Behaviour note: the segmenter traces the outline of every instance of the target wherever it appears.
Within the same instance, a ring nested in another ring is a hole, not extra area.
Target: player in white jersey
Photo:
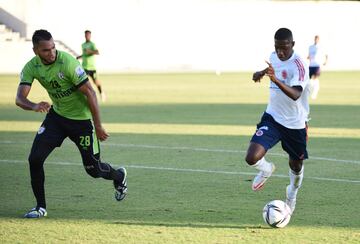
[[[289,168],[290,183],[286,188],[286,202],[293,212],[295,208],[297,192],[302,183],[304,167],[303,166],[303,160],[308,158],[307,147],[307,129],[306,122],[309,111],[308,98],[309,93],[308,88],[309,77],[308,70],[304,61],[293,51],[294,43],[292,33],[288,28],[280,28],[275,34],[275,52],[272,53],[266,69],[253,73],[253,80],[258,83],[266,74],[270,79],[270,96],[268,105],[263,115],[255,133],[252,138],[245,159],[249,165],[259,170],[252,183],[252,188],[255,192],[263,187],[265,182],[271,175],[275,168],[274,164],[265,160],[265,153],[280,141],[283,149],[289,154]]]
[[[308,58],[310,62],[309,64],[310,82],[311,99],[316,99],[320,88],[319,78],[320,74],[321,66],[325,66],[327,64],[328,56],[323,50],[321,46],[319,44],[319,39],[320,39],[318,35],[316,35],[314,39],[314,44],[309,46]]]

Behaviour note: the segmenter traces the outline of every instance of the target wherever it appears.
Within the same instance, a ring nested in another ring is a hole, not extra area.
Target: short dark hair
[[[286,28],[281,28],[277,30],[274,36],[274,39],[277,40],[286,40],[293,41],[293,36],[291,30],[290,30]]]
[[[53,38],[52,37],[51,33],[46,30],[40,29],[41,30],[36,30],[33,35],[32,37],[32,41],[33,45],[35,45],[39,44],[40,41],[48,41]]]
[[[85,30],[85,34],[90,33],[91,35],[91,31],[89,30]]]

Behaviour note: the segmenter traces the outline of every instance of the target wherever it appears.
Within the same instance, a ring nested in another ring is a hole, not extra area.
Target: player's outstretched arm
[[[100,117],[99,107],[97,101],[96,94],[91,85],[89,81],[87,81],[82,85],[78,88],[87,98],[88,103],[92,116],[97,137],[100,141],[105,141],[109,136],[105,130],[102,126],[101,122]]]
[[[263,77],[266,73],[267,72],[267,68],[261,71],[258,71],[253,74],[252,80],[255,82],[260,82]]]
[[[88,49],[86,49],[86,54],[89,55],[98,55],[99,53],[100,52],[96,49],[94,50]]]
[[[15,104],[25,110],[31,110],[37,112],[48,112],[51,107],[51,106],[48,102],[42,101],[38,103],[34,103],[27,99],[29,93],[31,89],[31,86],[27,85],[19,85],[17,92]]]

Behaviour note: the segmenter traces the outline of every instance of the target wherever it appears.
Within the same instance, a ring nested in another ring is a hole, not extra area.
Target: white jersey
[[[320,45],[318,44],[314,44],[309,47],[309,51],[308,53],[310,62],[309,65],[311,67],[319,67],[324,63],[325,59],[325,55]]]
[[[284,126],[291,129],[301,129],[305,128],[305,123],[307,120],[309,112],[309,104],[308,102],[309,90],[308,86],[309,82],[309,73],[307,65],[300,57],[300,56],[294,53],[288,60],[282,61],[278,58],[276,53],[274,51],[270,57],[270,62],[274,69],[276,78],[282,82],[289,86],[301,86],[303,89],[301,96],[295,101],[286,95],[276,84],[271,81],[270,84],[270,96],[268,105],[266,111],[269,114],[275,119],[275,121]]]

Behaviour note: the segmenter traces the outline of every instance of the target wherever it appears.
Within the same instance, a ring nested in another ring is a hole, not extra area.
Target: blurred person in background
[[[321,66],[325,66],[326,65],[328,60],[328,56],[324,51],[319,43],[320,38],[317,34],[314,39],[314,44],[313,44],[309,46],[308,55],[307,59],[308,58],[310,62],[309,65],[310,87],[311,97],[312,99],[316,99],[320,88],[320,85],[319,78],[321,70]]]
[[[82,45],[82,55],[78,56],[77,59],[82,59],[82,65],[85,70],[86,73],[92,80],[97,87],[99,93],[101,98],[101,101],[104,102],[106,101],[106,97],[105,93],[102,88],[100,80],[98,78],[98,74],[96,69],[95,60],[95,55],[99,55],[99,52],[94,42],[91,41],[91,31],[87,30],[85,32],[85,41]]]

